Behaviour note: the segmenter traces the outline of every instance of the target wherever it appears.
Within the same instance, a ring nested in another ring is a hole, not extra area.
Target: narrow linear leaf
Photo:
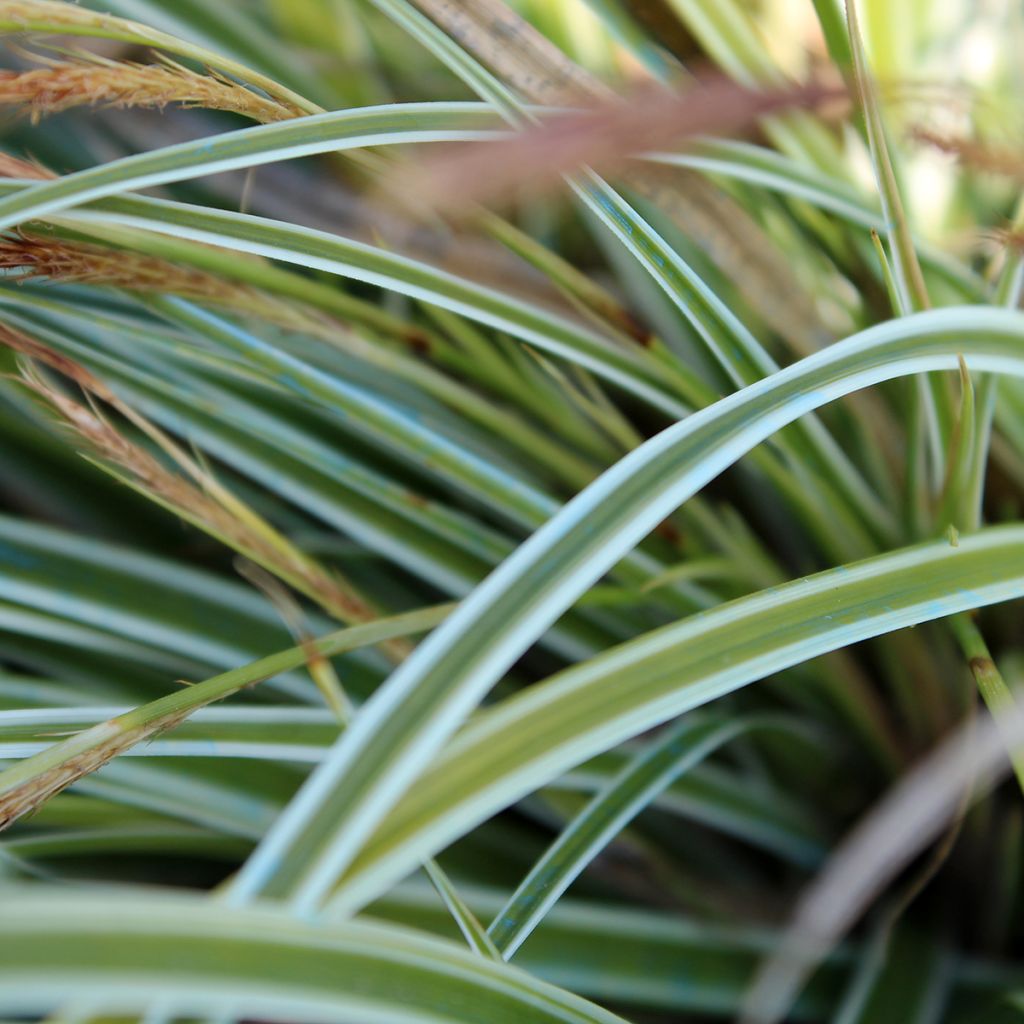
[[[428,630],[451,612],[451,606],[439,606],[337,631],[330,636],[271,655],[243,667],[233,669],[91,727],[0,773],[0,827],[6,826],[82,776],[98,769],[126,750],[178,724],[197,709],[279,673],[306,664],[312,655],[326,658],[363,646]]]
[[[1024,315],[1002,310],[948,309],[886,323],[828,348],[693,415],[642,445],[584,490],[502,564],[375,694],[340,742],[308,782],[236,878],[232,897],[239,901],[259,892],[280,893],[294,886],[293,904],[308,911],[318,906],[359,853],[369,835],[498,678],[564,610],[667,515],[740,456],[789,422],[837,397],[879,381],[928,369],[955,369],[962,335],[968,321],[975,340],[970,360],[975,367],[1024,376]]]
[[[637,753],[624,769],[573,818],[534,866],[492,921],[487,931],[504,960],[511,959],[563,893],[594,859],[665,787],[732,739],[759,728],[787,729],[784,720],[744,719],[724,722],[685,718],[662,737]]]
[[[446,942],[400,926],[365,923],[327,926],[302,924],[284,912],[267,908],[227,913],[218,902],[194,896],[129,893],[78,894],[59,887],[5,898],[5,913],[0,928],[0,1006],[11,1015],[50,1013],[69,1000],[98,998],[109,1012],[132,1013],[154,998],[172,998],[176,1012],[215,1017],[226,1011],[244,1018],[283,1019],[319,1024],[382,1024],[399,1020],[429,1024],[477,1024],[483,1018],[498,1024],[614,1024],[622,1018],[509,966],[489,961]]]
[[[994,527],[962,539],[959,548],[938,540],[825,572],[728,603],[632,641],[561,673],[478,715],[419,779],[366,844],[343,879],[332,903],[338,913],[350,913],[385,891],[418,861],[508,805],[570,770],[576,764],[672,718],[702,706],[764,676],[858,641],[969,609],[1024,596],[1024,526]]]

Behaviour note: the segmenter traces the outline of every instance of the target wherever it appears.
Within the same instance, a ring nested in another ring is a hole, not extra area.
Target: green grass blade
[[[977,368],[1024,375],[1020,346],[1024,316],[1006,311],[969,308],[931,312],[881,325],[804,360],[676,424],[629,455],[569,503],[480,586],[368,703],[350,730],[292,804],[235,881],[235,898],[292,890],[294,905],[312,910],[326,896],[385,813],[417,775],[425,759],[436,752],[497,679],[565,609],[668,514],[741,455],[789,422],[837,397],[879,381],[928,369],[954,368],[963,331],[970,329],[976,341],[970,359]]]
[[[786,723],[780,720],[737,719],[725,722],[686,718],[639,752],[626,765],[622,772],[611,780],[562,831],[494,918],[487,931],[503,958],[510,960],[564,892],[589,864],[654,798],[659,792],[730,740],[758,728],[787,729]]]
[[[630,203],[597,175],[588,170],[566,181],[581,203],[596,217],[641,265],[689,322],[733,384],[743,386],[778,368],[764,347],[679,254]],[[511,124],[518,125],[535,119],[536,113],[503,90],[501,83],[461,46],[404,0],[379,0],[378,5],[405,27],[413,30],[415,37],[481,96],[494,104]],[[884,536],[890,519],[848,458],[817,421],[811,418],[795,428],[798,454],[813,458],[819,474],[833,482],[859,513]],[[788,497],[799,505],[809,483],[791,489]],[[801,512],[813,519],[817,510],[805,506]],[[823,489],[816,478],[810,484],[811,489]],[[446,24],[450,32],[459,22],[457,14],[454,22]],[[852,524],[844,533],[856,533],[857,527]],[[494,25],[503,24],[497,16]]]
[[[100,208],[111,212],[100,217],[135,227],[143,227],[181,237],[261,255],[387,287],[467,315],[483,323],[503,329],[554,354],[570,360],[633,393],[673,418],[686,414],[688,408],[664,389],[654,361],[642,358],[633,350],[616,348],[601,337],[554,314],[542,313],[489,289],[485,289],[406,258],[328,234],[224,211],[210,211],[157,201],[126,198],[100,201]],[[816,467],[829,467],[829,474],[863,513],[863,519],[885,534],[888,514],[820,425],[812,421],[806,431]],[[799,504],[806,499],[806,482],[791,480],[788,495]],[[804,510],[828,534],[822,511],[812,505]],[[708,292],[707,296],[714,310],[723,311],[721,303]],[[94,218],[95,214],[84,212],[75,213],[73,218]],[[858,523],[850,523],[850,532],[860,529]]]
[[[189,676],[208,667],[231,666],[288,643],[288,635],[271,608],[249,589],[225,579],[115,545],[9,517],[0,517],[0,577],[6,602],[28,612],[36,612],[151,649],[152,663],[163,671]],[[280,680],[294,692],[305,692],[294,677]],[[214,628],[214,622],[231,631],[229,636]]]
[[[621,1018],[510,966],[489,961],[430,936],[394,925],[358,924],[325,927],[302,924],[279,910],[228,911],[218,902],[181,894],[76,894],[60,888],[5,896],[5,912],[0,928],[0,1007],[9,1014],[49,1013],[70,999],[95,999],[111,1012],[132,1013],[154,998],[171,997],[176,1011],[193,1017],[232,1012],[240,1017],[351,1024],[400,1021],[478,1024],[481,1019],[532,1024],[613,1024]]]
[[[903,306],[907,311],[919,311],[931,306],[888,149],[885,132],[873,87],[870,81],[854,1],[847,4],[848,33],[853,59],[854,80],[863,114],[880,197],[887,226],[892,253],[894,276],[899,287]]]
[[[941,540],[832,570],[727,604],[632,642],[560,674],[478,717],[409,791],[352,866],[336,898],[339,909],[350,910],[375,897],[425,855],[579,762],[666,720],[703,705],[759,678],[839,647],[911,625],[1024,594],[1024,527],[992,528],[962,540],[958,549]]]
[[[631,350],[620,348],[603,336],[564,317],[439,270],[421,262],[331,234],[251,216],[141,198],[104,199],[87,211],[76,211],[72,218],[123,224],[250,253],[384,287],[452,311],[504,331],[551,354],[576,363],[632,393],[673,418],[687,414],[688,408],[663,387],[656,364]],[[14,189],[0,181],[0,194]]]
[[[502,958],[486,930],[459,894],[447,876],[435,861],[429,860],[424,865],[424,869],[449,913],[458,926],[461,934],[471,949],[478,955],[499,962]]]
[[[51,180],[35,183],[31,188],[0,199],[0,229],[6,229],[98,198],[221,172],[312,155],[400,143],[460,141],[490,137],[500,123],[492,111],[476,103],[425,103],[421,104],[389,105],[325,113],[272,124],[255,126],[137,154]]]

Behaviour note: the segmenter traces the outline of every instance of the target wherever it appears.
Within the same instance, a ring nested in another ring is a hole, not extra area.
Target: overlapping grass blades
[[[4,966],[0,979],[0,996],[7,1006],[31,1013],[49,1008],[54,1000],[99,997],[123,1013],[141,1009],[147,1000],[168,997],[192,1014],[240,1013],[246,1016],[286,1016],[294,1020],[351,1022],[395,1020],[477,1020],[482,1012],[492,1020],[611,1023],[622,1018],[514,968],[487,961],[452,945],[397,926],[363,924],[325,927],[302,926],[285,914],[268,910],[225,913],[215,902],[185,897],[72,897],[62,892],[32,895],[19,904],[11,900],[0,932]],[[117,981],[117,997],[110,998],[110,984]]]
[[[238,8],[157,1],[0,1],[0,35],[53,32],[103,41],[113,72],[148,46],[274,101],[292,119],[249,129],[224,111],[80,108],[53,121],[12,122],[0,199],[4,265],[0,397],[0,818],[18,818],[0,840],[0,1011],[7,1016],[329,1020],[619,1020],[631,1014],[720,1018],[739,1012],[758,959],[776,945],[795,897],[846,829],[913,761],[976,710],[972,679],[1001,682],[997,711],[1019,681],[1022,534],[1024,325],[1017,249],[1000,265],[947,254],[938,228],[1004,216],[1008,190],[965,170],[923,228],[922,195],[896,189],[901,109],[869,91],[870,61],[833,2],[813,3],[825,40],[766,47],[760,33],[775,3],[601,0],[592,19],[556,0],[377,0],[359,5],[263,0]],[[613,36],[674,88],[705,58],[747,85],[802,77],[805,43],[860,82],[882,202],[851,185],[862,130],[800,113],[767,118],[749,139],[691,139],[677,152],[645,153],[613,184],[581,168],[562,199],[516,197],[507,216],[472,209],[456,230],[416,204],[415,169],[434,144],[487,143],[559,106],[578,106],[641,73]],[[870,1020],[931,1006],[972,1019],[1019,989],[1020,793],[1004,786],[956,821],[910,880],[914,902],[886,892],[874,922],[826,960],[790,1013],[793,1020]],[[74,410],[178,472],[191,460],[199,475],[381,616],[346,630],[264,580],[265,596],[229,578],[238,539],[196,516],[206,535],[167,517],[167,501],[75,432]],[[943,29],[909,27],[876,3],[869,27],[875,61],[935,54]],[[941,431],[906,407],[900,388],[928,375]],[[890,228],[897,244],[890,304],[868,232]],[[358,708],[344,729],[311,676]],[[11,376],[65,401],[60,423]],[[982,103],[963,103],[964,124],[990,131]],[[936,310],[891,318],[927,289]],[[411,191],[399,214],[385,191],[400,179]],[[913,477],[927,439],[932,479]],[[1010,93],[1010,76],[996,69],[989,91]],[[414,635],[433,630],[397,671]]]
[[[378,692],[236,880],[235,893],[286,891],[298,884],[295,904],[311,910],[324,899],[388,808],[412,782],[424,757],[433,756],[494,682],[558,615],[670,512],[742,454],[787,423],[841,395],[902,374],[954,367],[967,317],[976,340],[971,360],[979,369],[1024,375],[1019,339],[1024,317],[998,309],[965,309],[932,312],[882,325],[808,358],[689,417],[636,450],[576,498],[501,566]]]

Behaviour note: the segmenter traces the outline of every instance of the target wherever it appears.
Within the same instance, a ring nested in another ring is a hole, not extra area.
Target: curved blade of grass
[[[516,964],[540,977],[607,1004],[674,1014],[728,1015],[739,1007],[744,987],[764,950],[770,949],[776,933],[769,929],[712,924],[681,915],[571,898],[560,901],[518,952]],[[454,937],[450,925],[434,894],[421,883],[408,882],[397,887],[368,909],[367,915]],[[832,956],[800,1001],[793,1020],[813,1019],[831,1005],[845,969],[845,955]],[[493,917],[503,905],[504,893],[489,887],[467,886],[462,889],[472,909],[482,917]]]
[[[0,924],[0,1006],[8,1014],[50,1012],[69,999],[96,998],[110,1013],[138,1011],[151,998],[172,997],[176,1011],[202,1017],[230,1011],[240,1017],[354,1024],[406,1021],[427,1024],[477,1024],[481,1019],[528,1024],[613,1024],[621,1018],[510,966],[489,961],[439,939],[395,925],[361,923],[329,927],[304,925],[283,912],[268,909],[227,912],[221,903],[195,896],[137,893],[82,894],[59,888],[5,896],[5,913]]]
[[[542,467],[541,471],[577,489],[596,475],[591,463],[571,450],[561,439],[552,437],[523,416],[490,400],[406,349],[419,345],[438,358],[439,338],[364,300],[353,299],[337,288],[305,278],[261,260],[237,259],[237,254],[151,232],[94,227],[92,231],[79,223],[76,227],[115,245],[200,267],[229,280],[245,282],[316,307],[376,329],[381,327],[401,343],[401,347],[389,346],[340,324],[325,325],[313,316],[284,303],[269,302],[267,312],[270,317],[277,308],[283,318],[295,317],[294,332],[316,339],[332,349],[381,371],[381,378],[392,377],[411,385],[455,413],[463,430],[476,424],[482,432],[501,438],[503,444],[516,449],[518,458]],[[246,311],[229,302],[219,304],[212,295],[208,304],[234,316]]]
[[[434,471],[445,471],[449,478],[510,519],[534,527],[557,509],[557,501],[537,488],[434,431],[429,431],[423,418],[416,419],[393,404],[307,364],[233,324],[181,300],[160,300],[159,307],[172,313],[176,319],[198,329],[217,342],[236,351],[269,370],[275,382],[295,392],[303,401],[312,396],[331,411],[337,406],[350,415],[342,421],[348,426],[365,422],[368,433],[386,446],[391,443],[416,466],[425,461]],[[658,573],[663,566],[640,552],[632,554],[616,571],[633,584],[642,582]],[[66,347],[58,337],[51,339],[56,348]]]
[[[309,911],[317,906],[356,857],[372,831],[489,688],[560,614],[669,513],[750,449],[789,422],[839,396],[880,381],[927,369],[953,369],[964,332],[975,338],[970,361],[977,368],[1024,376],[1024,315],[1002,310],[966,308],[937,311],[884,324],[834,345],[689,417],[636,449],[576,497],[497,569],[372,697],[344,737],[291,804],[234,881],[235,900],[263,891],[278,894],[289,891],[294,905]]]
[[[276,382],[297,393],[300,398],[313,397],[330,410],[339,405],[353,421],[357,414],[368,426],[368,433],[395,447],[415,465],[424,462],[434,473],[458,484],[507,519],[533,528],[558,508],[556,500],[519,476],[430,430],[424,417],[416,418],[367,392],[351,387],[343,380],[319,371],[236,326],[181,300],[164,299],[153,302],[156,308],[168,310],[178,320],[205,331],[216,340],[232,348],[276,374]],[[616,570],[630,581],[646,580],[660,568],[657,562],[640,552],[632,552]]]
[[[460,563],[455,548],[493,562],[510,549],[507,541],[468,518],[427,499],[412,502],[408,488],[365,466],[286,419],[283,411],[271,408],[264,393],[256,390],[244,395],[227,388],[238,379],[197,363],[194,355],[175,348],[173,339],[162,336],[155,328],[85,309],[82,303],[59,302],[32,288],[0,293],[0,302],[9,321],[85,364],[100,368],[104,378],[120,389],[145,412],[231,464],[241,467],[267,461],[267,471],[258,475],[267,486],[273,486],[274,473],[287,479],[294,495],[313,486],[309,478],[315,473],[325,479],[325,486],[317,489],[317,501],[303,505],[309,512],[329,506],[334,514],[327,520],[368,545],[394,554],[396,545],[417,548],[411,524],[449,542],[444,552],[434,554],[428,577],[437,580],[454,573]],[[373,514],[360,514],[360,505],[351,510],[338,496],[339,483],[367,499],[374,507]],[[405,529],[390,532],[391,544],[383,548],[373,535],[386,526],[388,513],[402,517]],[[235,441],[247,454],[227,456],[234,434],[263,442],[251,447]],[[280,458],[260,457],[261,446],[278,450]],[[29,310],[32,319],[20,320],[10,309]],[[441,560],[448,559],[447,572]]]
[[[369,841],[344,878],[333,905],[346,912],[375,898],[420,859],[522,796],[570,769],[577,758],[586,759],[658,724],[718,698],[767,675],[851,643],[975,607],[1024,595],[1024,526],[992,528],[962,539],[960,548],[938,540],[832,570],[743,598],[644,636],[561,673],[480,714],[448,747],[438,762],[422,775]]]
[[[757,186],[784,196],[805,201],[817,208],[834,214],[851,225],[881,232],[886,231],[886,221],[876,205],[860,195],[845,181],[831,177],[819,169],[810,168],[782,154],[759,145],[733,140],[708,138],[695,140],[684,152],[658,152],[645,154],[642,158],[660,164],[696,170]],[[989,289],[983,280],[963,263],[919,238],[914,238],[914,244],[921,264],[949,284],[965,301],[972,302],[988,298]]]
[[[653,806],[687,820],[695,821],[756,848],[768,851],[788,863],[810,868],[821,863],[826,847],[827,832],[818,817],[786,793],[759,788],[754,792],[741,775],[718,764],[703,764],[684,774],[654,799]],[[573,792],[593,795],[607,787],[612,779],[623,771],[632,753],[629,746],[605,752],[552,781],[550,788],[558,792]]]
[[[792,724],[779,719],[739,719],[729,722],[695,720],[688,717],[636,754],[559,834],[494,918],[487,931],[504,960],[511,959],[563,893],[601,851],[669,784],[731,740],[756,728],[792,729]]]
[[[240,838],[215,835],[195,827],[178,824],[119,826],[107,828],[67,828],[48,833],[41,833],[4,839],[2,857],[14,857],[23,862],[41,862],[50,868],[74,859],[106,856],[173,855],[220,860],[244,856],[250,845]]]
[[[339,733],[336,719],[327,710],[278,705],[260,706],[233,704],[200,708],[170,730],[123,750],[118,758],[243,759],[250,761],[282,761],[290,765],[319,764]],[[743,778],[720,767],[707,766],[690,771],[653,797],[651,805],[681,820],[693,821],[806,868],[818,865],[825,853],[820,830],[786,800],[760,790],[751,794]],[[84,708],[73,706],[13,709],[0,712],[0,759],[20,760],[44,752],[60,739],[133,710],[131,706]],[[626,766],[627,753],[611,750],[554,781],[550,788],[557,792],[593,795],[604,790]],[[224,800],[211,801],[208,793],[205,800],[215,821],[225,825],[225,832],[258,840],[262,827],[228,829]],[[266,811],[259,825],[268,824],[284,803],[261,795]],[[163,772],[158,787],[165,799],[175,785],[175,774]],[[135,767],[119,760],[105,769],[108,782],[112,769],[124,770],[127,778],[136,772]],[[157,787],[148,778],[133,788],[155,792]],[[78,792],[95,780],[87,775],[78,782]],[[59,797],[50,799],[32,820],[37,820]],[[185,797],[181,798],[175,811],[180,815]],[[39,696],[25,702],[40,703]]]
[[[502,961],[501,956],[486,930],[434,860],[427,860],[424,865],[424,870],[460,931],[468,946],[478,955],[493,961]]]
[[[249,229],[259,224],[264,238],[269,233],[278,241],[294,237],[290,254],[278,246],[253,245],[239,241],[238,222],[218,224],[218,231],[233,230],[233,239],[227,246],[323,269],[405,291],[409,294],[470,315],[486,323],[507,329],[518,336],[571,359],[630,390],[672,416],[680,416],[686,408],[649,385],[657,375],[632,353],[612,348],[599,337],[589,336],[569,323],[547,315],[539,326],[544,333],[535,330],[536,318],[524,324],[522,314],[527,311],[519,304],[517,323],[495,318],[482,308],[481,297],[493,306],[495,297],[505,306],[503,313],[511,311],[509,303],[496,293],[477,288],[423,265],[329,235],[309,231],[247,217]],[[122,210],[125,202],[131,208],[160,216],[159,224],[151,222],[141,225],[197,240],[224,244],[224,236],[184,229],[188,219],[180,206],[175,217],[166,217],[153,202],[134,200],[107,200],[108,209],[112,201]],[[887,518],[877,501],[855,474],[840,469],[837,479],[845,479],[844,492],[852,494],[868,521],[878,524]],[[836,452],[835,446],[818,425],[812,425],[814,446],[822,453]],[[393,276],[383,277],[376,273],[366,274],[368,263],[374,260],[401,274],[404,279],[401,283]],[[445,302],[454,288],[464,297],[475,293],[476,310]],[[211,211],[193,211],[193,220],[208,229],[211,225]],[[424,279],[424,271],[437,290],[424,294],[414,276]],[[822,518],[823,537],[830,535],[818,508],[804,509],[811,519]],[[316,242],[332,254],[329,260],[313,259]],[[789,489],[790,496],[799,503],[806,495],[805,487],[795,486]],[[849,466],[844,455],[835,460],[825,460],[831,468]],[[566,327],[572,332],[571,347],[561,344],[567,336]],[[724,308],[712,295],[709,300],[719,312]],[[343,265],[336,259],[343,251],[347,262]],[[860,526],[850,522],[848,532],[855,532]],[[660,257],[663,263],[673,257]],[[301,245],[296,239],[305,236]]]
[[[746,182],[785,195],[804,200],[819,208],[835,214],[850,223],[863,228],[882,230],[885,222],[879,211],[861,196],[845,181],[833,178],[814,168],[810,168],[766,147],[734,140],[709,138],[692,141],[683,152],[655,152],[644,154],[642,158],[660,164],[687,168]]]
[[[664,373],[633,350],[620,349],[598,334],[563,317],[405,257],[335,235],[246,215],[140,198],[121,198],[101,200],[98,204],[62,217],[67,220],[97,220],[147,229],[254,254],[380,286],[447,309],[508,333],[556,356],[575,362],[630,392],[673,418],[685,415],[689,409],[662,387]],[[0,194],[13,191],[8,182],[0,182]]]
[[[490,137],[500,124],[492,110],[477,103],[392,104],[324,113],[266,125],[258,125],[136,154],[60,177],[34,183],[30,188],[0,200],[0,231],[98,198],[231,170],[318,154],[402,143],[462,141]]]
[[[480,442],[470,438],[457,447],[431,429],[433,417],[404,415],[389,403],[367,392],[367,388],[336,374],[328,381],[321,369],[315,369],[229,323],[209,314],[185,313],[190,307],[178,302],[162,305],[175,319],[205,332],[231,349],[251,356],[250,361],[277,371],[271,376],[275,386],[285,386],[305,400],[310,392],[321,399],[327,410],[338,404],[350,414],[339,422],[346,431],[365,423],[364,433],[386,447],[394,447],[408,458],[411,452],[417,465],[422,461],[417,454],[426,444],[441,445],[446,458],[435,458],[429,463],[447,475],[450,483],[471,494],[484,497],[489,506],[505,494],[505,518],[516,523],[532,513],[528,503],[523,502],[524,486],[519,480],[517,492],[509,494],[509,474],[502,465],[494,465],[479,452]],[[811,507],[811,525],[826,551],[839,561],[850,555],[846,546],[832,543],[837,532],[835,513],[824,517]],[[795,493],[798,506],[803,499],[803,489],[776,460],[757,456],[759,465],[763,465],[787,496]],[[532,525],[551,512],[552,499],[533,488]],[[30,302],[20,291],[16,296],[0,297],[0,303],[54,307],[33,296]],[[72,351],[77,360],[92,363],[90,346],[107,344],[107,335],[101,334],[88,346]],[[847,516],[842,538],[863,533],[857,518]],[[48,344],[59,349],[69,349],[60,334],[48,336]],[[402,490],[399,504],[409,505],[408,491]],[[278,436],[272,431],[259,434],[273,439]],[[574,476],[565,478],[565,483],[580,479]],[[134,333],[144,344],[147,337]],[[216,400],[211,410],[221,410]],[[112,371],[120,376],[120,369],[115,365]],[[167,368],[160,366],[157,372],[164,374]],[[163,397],[159,386],[156,401]],[[513,473],[511,486],[518,485]],[[466,433],[460,423],[458,433]],[[26,327],[30,334],[39,330]],[[330,456],[336,464],[340,457]],[[78,334],[77,324],[70,327]]]
[[[98,208],[110,212],[98,215],[86,210],[64,215],[64,219],[103,219],[278,259],[394,289],[497,327],[584,367],[636,395],[674,418],[685,414],[687,408],[666,393],[660,385],[652,383],[659,375],[631,350],[615,349],[600,338],[552,314],[537,315],[527,306],[414,261],[332,235],[239,214],[190,207],[153,200],[119,198],[99,201]],[[842,537],[861,531],[864,521],[886,534],[890,517],[853,468],[844,454],[832,459],[825,457],[839,450],[820,424],[813,420],[808,427],[808,442],[797,451],[810,453],[816,467],[825,468],[864,516],[862,520],[849,521]],[[790,480],[786,492],[823,538],[833,534],[834,523],[807,489],[807,481]],[[715,310],[725,309],[717,298],[707,292]],[[846,506],[831,501],[832,511]],[[180,308],[180,300],[167,300]]]
[[[771,372],[771,361],[755,338],[723,307],[681,258],[625,200],[595,174],[587,171],[576,179],[566,178],[568,184],[586,207],[598,217],[640,262],[686,316],[736,385],[756,380],[759,361],[762,373]],[[439,24],[413,7],[407,0],[375,0],[375,4],[409,32],[482,98],[492,102],[508,123],[515,126],[537,122],[538,113],[519,100],[467,50],[449,36],[459,23],[460,15],[449,16],[442,8],[428,6]],[[515,45],[526,48],[524,55],[532,73],[552,71],[552,55],[547,49],[539,53],[531,52],[532,39],[516,38]],[[584,75],[566,60],[559,70]],[[578,82],[569,90],[573,93],[594,92]],[[466,34],[479,32],[488,37],[488,31],[474,25]],[[507,31],[513,23],[511,15],[503,23]],[[497,36],[488,39],[488,45],[497,46]],[[484,10],[482,23],[488,19]]]
[[[182,300],[160,298],[153,301],[153,306],[173,319],[206,334],[217,343],[240,354],[275,377],[282,384],[304,397],[314,399],[345,417],[356,418],[367,434],[385,446],[394,448],[414,465],[422,459],[439,475],[481,500],[490,502],[501,512],[520,524],[533,525],[550,514],[554,501],[501,467],[448,440],[439,433],[429,430],[421,417],[417,419],[367,391],[319,370],[222,318]]]
[[[313,707],[232,705],[199,709],[171,732],[155,737],[144,744],[126,749],[124,755],[163,757],[242,758],[254,760],[279,760],[294,763],[317,763],[338,734],[337,720],[330,712]],[[52,746],[57,739],[130,713],[131,707],[88,706],[90,707],[31,707],[0,710],[0,759],[20,760],[42,752]]]
[[[0,199],[0,227],[47,215],[87,201],[123,191],[271,161],[355,147],[417,141],[449,141],[494,137],[498,119],[492,110],[478,104],[429,104],[394,105],[343,111],[235,131],[215,138],[193,141],[126,158],[57,179],[35,184],[26,191]],[[765,355],[750,334],[730,319],[730,330],[741,340],[741,349],[751,348]],[[653,239],[653,234],[633,210],[629,217]],[[662,242],[656,247],[666,267],[669,247]],[[648,269],[659,275],[657,264],[648,262]]]
[[[274,765],[267,774],[262,764],[249,765],[243,784],[216,774],[197,763],[179,764],[170,769],[148,760],[118,758],[106,765],[103,772],[84,776],[77,784],[73,799],[101,800],[111,805],[202,827],[215,834],[243,839],[250,845],[256,842],[276,813],[282,799],[270,797],[268,790],[280,787],[280,776]],[[44,822],[54,802],[65,799],[59,795],[39,809],[40,820]],[[29,827],[26,822],[18,830]]]
[[[114,193],[278,159],[347,148],[407,141],[434,141],[473,137],[473,130],[493,129],[493,111],[478,105],[420,104],[344,111],[251,128],[130,157],[71,175],[35,184],[27,191],[0,199],[0,229]],[[766,351],[683,260],[627,203],[597,176],[590,173],[571,185],[580,198],[646,268],[690,321],[737,386],[749,383],[777,367]],[[887,515],[842,451],[813,420],[799,430],[809,436],[820,469],[837,484],[871,522],[884,525]],[[433,26],[431,38],[444,39],[443,58],[451,62],[462,51]],[[528,116],[525,108],[501,99],[501,109],[511,117]],[[493,78],[477,65],[469,81],[479,92],[478,80]],[[464,118],[464,135],[451,129],[452,120]],[[408,134],[394,131],[397,120],[409,126]]]
[[[779,933],[771,928],[702,921],[678,914],[568,898],[559,902],[517,955],[517,963],[530,972],[601,1002],[669,1013],[731,1018],[738,1011],[744,988],[760,957],[777,946]],[[445,914],[427,885],[410,882],[397,887],[368,910],[369,915],[448,935],[453,934]],[[836,1002],[850,964],[860,951],[855,945],[833,952],[813,978],[792,1011],[792,1021],[825,1020]],[[958,992],[977,996],[1022,983],[1021,967],[959,956],[947,968]],[[490,888],[468,886],[463,890],[472,909],[482,917],[493,917],[503,904],[503,893]]]
[[[739,181],[805,201],[856,226],[885,231],[885,221],[877,206],[857,193],[847,182],[803,165],[778,152],[759,145],[729,139],[701,138],[691,141],[684,152],[657,152],[639,155],[639,160],[700,171]],[[237,272],[256,285],[312,303],[344,318],[352,318],[401,337],[408,331],[408,326],[378,307],[322,286],[306,278],[285,278],[272,267],[255,263],[234,267]],[[965,265],[919,239],[914,241],[921,260],[956,287],[967,301],[980,299],[987,293],[984,283]],[[472,107],[470,103],[449,104],[396,104],[394,132],[408,132],[415,127],[418,106],[430,106],[430,120],[439,132],[450,129],[449,141],[465,140],[462,110]],[[204,249],[194,249],[188,254],[181,250],[168,254],[168,258],[183,260],[227,274],[232,268]],[[488,123],[499,124],[497,116],[480,113],[480,129],[473,129],[472,140],[500,139],[506,132],[487,128]],[[488,218],[501,232],[509,227],[493,218]],[[457,109],[450,119],[443,112],[452,105]]]
[[[133,666],[144,665],[165,674],[179,673],[200,668],[200,663],[184,659],[148,643],[136,641],[115,635],[104,629],[83,625],[67,617],[43,613],[23,605],[0,602],[0,627],[9,635],[37,638],[74,649],[79,654],[92,651],[114,656]]]
[[[460,597],[511,548],[512,542],[467,516],[421,498],[407,486],[370,470],[275,413],[265,394],[256,393],[248,400],[203,381],[196,391],[193,373],[182,375],[183,388],[169,382],[169,361],[178,362],[165,342],[138,331],[129,331],[130,344],[117,343],[112,332],[92,336],[89,343],[70,338],[67,326],[49,334],[33,322],[25,328],[56,348],[96,368],[130,402],[165,425],[317,517],[357,537],[388,558],[397,559],[422,578]],[[602,646],[601,635],[574,615],[574,621],[561,624],[548,636],[552,644],[569,657],[585,656]],[[153,374],[137,372],[95,351],[96,344],[135,360],[145,347],[154,353]],[[659,571],[659,564],[636,552],[616,571],[626,578],[644,580]],[[554,500],[525,482],[520,485],[524,493],[547,505],[547,512],[557,507]],[[370,394],[371,409],[385,425],[394,410]],[[670,598],[682,611],[693,608],[686,583]],[[405,433],[415,445],[417,433],[430,440],[425,419],[419,419]],[[482,492],[492,509],[501,498],[496,489]],[[443,438],[441,442],[458,455],[462,451]],[[353,417],[341,420],[342,429],[351,429]],[[318,373],[317,382],[337,380]],[[481,462],[470,450],[473,466]],[[536,521],[543,520],[542,511],[535,511]],[[350,391],[344,379],[336,385]]]
[[[742,387],[776,371],[779,367],[754,336],[669,243],[643,221],[637,211],[595,174],[589,172],[571,186],[597,217],[651,274],[697,332],[736,386]],[[815,417],[809,417],[785,437],[793,448],[818,470],[825,479],[833,481],[844,497],[882,536],[891,535],[891,518],[849,459]],[[844,507],[845,501],[830,501],[832,509]],[[822,483],[815,481],[814,488],[821,490]]]

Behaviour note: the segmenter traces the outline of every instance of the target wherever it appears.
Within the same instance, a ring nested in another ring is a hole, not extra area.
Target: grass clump
[[[0,160],[0,634],[1,1011],[5,1016],[330,1021],[1011,1020],[1022,1003],[1024,463],[1024,339],[1019,145],[1004,128],[1019,111],[1014,55],[1023,27],[1009,15],[954,2],[928,31],[874,5],[550,0],[287,0],[223,6],[0,0],[0,100],[9,128]],[[955,65],[953,88],[928,84]]]

